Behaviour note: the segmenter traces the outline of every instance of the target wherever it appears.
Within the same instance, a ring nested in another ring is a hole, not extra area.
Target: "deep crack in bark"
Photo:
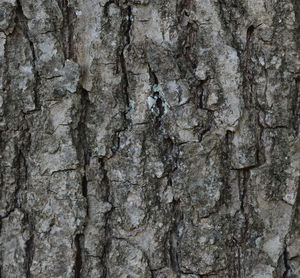
[[[130,40],[131,42],[130,34],[132,22],[132,15],[131,6],[128,6],[124,11],[122,8],[122,13],[124,13],[125,17],[123,20],[121,27],[121,31],[123,35],[124,41],[120,54],[120,62],[122,73],[122,90],[124,94],[124,96],[126,107],[129,107],[129,96],[128,91],[129,83],[127,69],[126,64],[126,60],[124,54],[126,48],[130,47]]]
[[[283,258],[284,262],[285,270],[283,274],[283,278],[287,278],[288,276],[290,267],[288,263],[288,254],[286,246],[283,253]]]
[[[111,237],[111,230],[109,220],[114,207],[112,206],[111,210],[105,213],[104,218],[104,230],[105,234],[103,252],[100,260],[102,264],[103,268],[103,276],[104,278],[109,277],[107,265],[107,258],[109,251],[109,250],[111,243],[112,238]],[[102,172],[103,176],[101,184],[102,190],[104,190],[104,202],[110,203],[110,191],[109,182],[106,169],[105,168],[105,163],[103,159],[99,159],[100,169]]]
[[[30,268],[31,268],[33,258],[34,252],[33,254],[34,244],[34,237],[33,233],[27,241],[26,240],[25,247],[25,254],[26,254],[25,258],[25,262],[26,278],[30,278],[31,276]]]
[[[81,277],[82,263],[82,252],[81,243],[81,239],[83,236],[83,234],[77,234],[75,237],[74,242],[76,250],[75,263],[74,268],[74,272],[75,278],[79,278]]]
[[[36,61],[37,59],[33,41],[30,37],[30,34],[28,26],[27,19],[24,14],[22,6],[20,2],[20,0],[16,0],[17,6],[17,17],[19,21],[20,25],[21,30],[22,29],[24,36],[27,40],[29,44],[31,51],[32,58],[31,63],[32,69],[34,76],[35,83],[33,88],[34,96],[35,110],[40,110],[39,92],[39,88],[41,81],[41,79],[39,73],[36,68]]]
[[[81,191],[82,195],[86,200],[86,214],[85,218],[88,222],[89,215],[88,192],[87,167],[89,164],[90,157],[88,141],[87,132],[86,120],[89,103],[89,99],[88,92],[83,87],[77,90],[80,94],[80,106],[78,109],[80,114],[78,124],[75,130],[72,131],[72,137],[76,148],[77,156],[79,161],[82,166],[81,187]],[[83,249],[81,245],[85,241],[81,240],[84,238],[84,230],[87,223],[84,223],[83,227],[80,227],[79,231],[77,231],[75,235],[74,242],[76,250],[76,254],[74,268],[75,278],[80,278],[82,267],[82,255]]]
[[[65,59],[72,59],[76,61],[76,57],[75,55],[73,38],[74,28],[74,20],[76,16],[74,10],[70,5],[68,0],[62,0],[57,2],[60,7],[61,12],[63,16],[63,20],[61,33],[63,48]]]
[[[169,252],[170,258],[170,264],[173,271],[178,274],[181,273],[180,265],[179,260],[179,237],[178,233],[179,233],[178,227],[180,223],[183,219],[183,214],[180,209],[180,200],[173,200],[172,204],[172,215],[173,213],[172,219],[172,223],[169,237],[170,243],[169,242],[170,248]]]

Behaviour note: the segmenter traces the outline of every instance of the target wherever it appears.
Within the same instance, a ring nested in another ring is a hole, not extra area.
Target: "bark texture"
[[[0,0],[0,9],[0,274],[1,278],[91,277],[112,278],[181,278],[212,277],[263,278],[300,277],[300,200],[299,65],[299,1],[295,0]]]

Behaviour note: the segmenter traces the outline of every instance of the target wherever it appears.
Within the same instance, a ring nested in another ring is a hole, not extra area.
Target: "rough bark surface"
[[[300,98],[299,51],[300,5],[297,0],[0,0],[0,278],[88,277],[175,278],[217,277],[258,278],[300,277],[300,155],[299,116]]]

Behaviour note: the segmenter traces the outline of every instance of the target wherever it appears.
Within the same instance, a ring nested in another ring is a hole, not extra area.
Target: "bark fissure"
[[[83,234],[77,234],[75,237],[74,242],[76,250],[75,260],[74,269],[74,276],[75,278],[79,278],[81,277],[82,263],[82,253],[81,240],[83,236]]]
[[[85,207],[86,213],[85,217],[85,221],[82,226],[79,227],[74,236],[74,243],[76,251],[74,267],[74,272],[75,278],[81,278],[83,254],[84,249],[83,246],[85,233],[84,235],[86,225],[89,218],[88,179],[87,181],[87,168],[90,162],[90,154],[87,133],[88,132],[86,124],[87,122],[87,115],[90,103],[89,98],[89,92],[83,88],[79,88],[78,92],[80,95],[80,100],[78,110],[79,116],[78,123],[74,130],[72,130],[72,137],[76,150],[78,159],[82,167],[81,170],[81,193],[84,198],[86,202]],[[71,169],[71,171],[75,171],[75,169]]]
[[[89,150],[89,146],[87,140],[87,125],[86,127],[87,120],[86,122],[87,117],[87,113],[89,105],[89,92],[86,90],[82,88],[80,91],[81,101],[80,106],[81,112],[79,121],[78,126],[78,135],[79,151],[80,155],[79,157],[83,164],[84,171],[86,171],[86,167],[89,163],[90,155]]]
[[[170,244],[169,242],[170,248],[169,254],[170,258],[170,263],[172,270],[176,273],[181,273],[179,253],[180,244],[179,231],[179,227],[180,223],[183,219],[183,214],[180,209],[180,200],[173,200],[172,204],[172,215],[173,213],[172,219],[172,223],[169,238]]]
[[[67,10],[68,2],[68,0],[56,0],[57,4],[58,5],[60,10],[63,17],[62,19],[62,23],[60,35],[60,39],[59,43],[60,43],[63,50],[65,61],[68,57],[67,42],[68,41],[67,37],[67,33],[69,18]]]
[[[166,260],[170,266],[174,273],[176,273],[178,277],[181,273],[180,260],[180,233],[179,229],[182,224],[184,215],[180,207],[181,205],[181,199],[173,199],[170,205],[171,221],[170,228],[167,235],[166,241],[164,244],[165,248],[168,247],[168,256]],[[168,181],[167,185],[172,188],[173,187],[172,180],[172,174],[174,174],[177,168],[179,149],[176,143],[169,137],[163,141],[163,146],[166,146],[163,154],[164,158],[164,165],[166,174],[165,174]]]
[[[236,32],[237,25],[236,20],[233,16],[234,14],[232,11],[237,9],[237,4],[238,6],[238,10],[242,10],[240,12],[242,15],[245,11],[245,8],[244,8],[242,3],[236,4],[234,2],[230,1],[222,0],[218,0],[218,12],[219,16],[223,29],[226,34],[225,39],[228,43],[230,45],[237,51],[237,54],[241,61],[241,56],[243,51],[241,46],[236,36],[234,35]]]
[[[152,69],[150,63],[148,63],[148,69],[152,95],[151,96],[154,101],[155,99],[155,103],[152,105],[151,110],[155,115],[154,125],[155,129],[160,129],[163,117],[164,116],[167,105],[161,93],[163,93],[161,91],[162,89],[158,79],[155,73]]]
[[[27,241],[26,240],[25,247],[25,264],[26,278],[30,278],[31,276],[31,272],[30,270],[32,263],[34,252],[34,236],[33,233]],[[32,234],[32,231],[31,232]]]
[[[108,9],[111,4],[115,3],[119,8],[123,17],[120,28],[121,45],[119,47],[117,53],[117,75],[119,72],[119,67],[121,70],[121,88],[122,96],[124,104],[124,109],[121,113],[123,117],[123,127],[120,129],[114,132],[113,140],[114,144],[111,149],[113,156],[119,148],[120,137],[120,132],[127,130],[131,125],[131,121],[127,118],[127,114],[131,108],[130,104],[129,87],[129,78],[127,70],[126,61],[126,56],[125,52],[130,50],[130,42],[131,40],[130,35],[132,23],[132,15],[131,6],[122,7],[120,3],[113,1],[108,1],[105,6],[104,10],[104,14],[107,14]]]
[[[249,169],[245,168],[246,169],[242,169],[241,174],[242,172],[242,186],[240,182],[239,184],[240,186],[239,190],[241,206],[240,208],[241,210],[242,215],[243,213],[245,223],[244,226],[244,230],[242,233],[242,237],[245,242],[247,234],[249,227],[249,223],[248,214],[246,211],[246,203],[245,201],[247,193],[249,176],[250,176]]]
[[[18,150],[17,156],[15,158],[14,167],[16,170],[15,177],[16,175],[16,186],[14,192],[14,206],[13,210],[17,208],[21,208],[20,198],[19,194],[22,188],[22,185],[24,185],[25,177],[22,177],[23,172],[22,170],[26,169],[25,159],[23,154],[21,150]]]
[[[132,14],[131,5],[126,8],[121,10],[124,14],[123,23],[122,21],[121,31],[123,35],[124,40],[122,48],[120,52],[120,62],[122,73],[122,89],[126,106],[128,108],[130,107],[129,102],[129,94],[128,90],[129,86],[129,81],[126,63],[125,49],[126,50],[130,51],[130,45],[131,39],[130,35],[132,23]],[[126,118],[126,113],[125,115],[125,120]]]
[[[74,49],[73,35],[74,31],[74,22],[75,14],[73,9],[70,5],[68,0],[62,0],[60,9],[61,9],[63,16],[63,23],[62,32],[63,40],[63,44],[65,59],[72,59],[76,60]]]
[[[257,167],[258,167],[264,163],[266,159],[265,156],[265,152],[263,144],[263,142],[262,138],[265,127],[263,125],[260,120],[259,111],[257,114],[257,125],[259,129],[258,134],[257,144],[256,149],[257,147],[256,153],[256,157]]]
[[[103,269],[103,277],[105,278],[109,277],[109,275],[107,263],[108,258],[107,258],[110,251],[110,247],[112,239],[111,233],[110,220],[111,215],[114,209],[114,207],[110,200],[110,189],[109,180],[107,175],[107,171],[105,168],[105,160],[103,159],[99,159],[100,169],[102,172],[103,177],[101,183],[101,187],[104,192],[104,199],[103,201],[111,204],[111,209],[104,214],[104,242],[103,251],[100,259]]]
[[[24,36],[28,42],[31,52],[32,57],[31,62],[32,69],[34,76],[34,80],[35,80],[34,84],[33,89],[34,96],[35,110],[40,110],[39,89],[39,87],[41,82],[41,78],[39,73],[36,67],[36,64],[37,58],[34,46],[34,42],[31,38],[28,26],[27,19],[24,14],[22,6],[20,0],[16,0],[17,6],[17,15],[20,27],[22,29]]]
[[[243,73],[243,87],[245,91],[244,94],[244,98],[245,106],[248,107],[253,107],[256,102],[254,99],[254,95],[253,88],[254,78],[251,67],[252,62],[251,60],[252,56],[252,52],[251,41],[254,34],[255,28],[252,24],[251,26],[249,26],[247,30],[245,51],[244,56],[245,54],[243,61],[241,61],[241,65]]]
[[[285,270],[283,274],[283,278],[287,278],[289,274],[290,267],[288,261],[288,254],[286,246],[283,253],[283,257]]]
[[[296,77],[298,78],[295,78],[295,84],[294,93],[292,99],[292,124],[295,131],[297,134],[299,127],[299,118],[300,112],[299,114],[300,102],[299,92],[300,90],[300,77]]]

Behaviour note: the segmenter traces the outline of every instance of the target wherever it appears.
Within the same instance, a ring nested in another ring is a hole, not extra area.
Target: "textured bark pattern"
[[[0,278],[93,277],[138,277],[175,278],[216,277],[259,278],[300,277],[300,196],[299,191],[300,159],[299,112],[299,23],[300,13],[298,0],[0,0],[0,212],[1,221],[0,246]]]

